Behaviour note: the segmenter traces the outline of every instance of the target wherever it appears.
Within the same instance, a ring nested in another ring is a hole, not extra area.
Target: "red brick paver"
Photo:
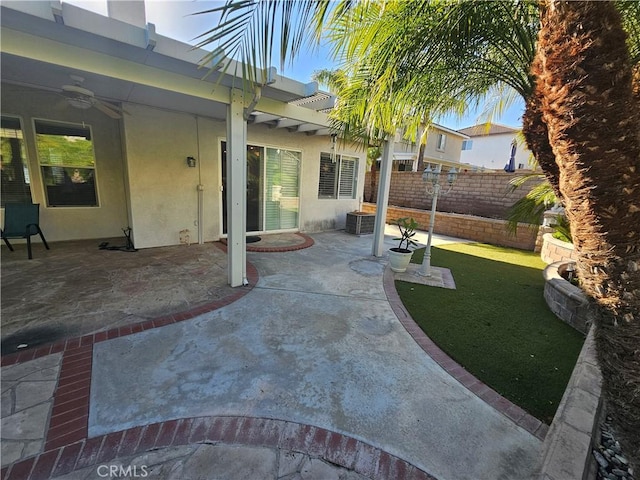
[[[3,470],[2,479],[42,480],[93,466],[107,464],[118,458],[159,449],[205,442],[232,445],[247,445],[290,450],[319,458],[373,479],[392,480],[407,480],[417,478],[428,480],[437,480],[436,478],[404,460],[354,438],[314,426],[281,420],[262,418],[229,416],[225,417],[202,417],[173,420],[137,427],[92,438],[84,438],[69,445],[56,447],[36,456],[14,464]]]
[[[259,246],[255,244],[247,243],[246,246],[246,251],[252,252],[271,253],[279,253],[295,251],[308,248],[314,245],[314,241],[312,238],[305,234],[299,232],[295,234],[305,240],[302,243],[293,245],[275,246]],[[226,249],[226,239],[221,239],[220,241]]]

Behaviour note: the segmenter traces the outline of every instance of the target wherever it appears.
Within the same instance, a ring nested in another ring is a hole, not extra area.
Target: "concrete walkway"
[[[50,424],[43,455],[2,473],[14,479],[23,469],[38,479],[67,473],[67,478],[96,478],[96,463],[108,460],[110,465],[156,465],[154,478],[412,478],[436,478],[441,480],[526,479],[532,476],[542,441],[467,389],[429,357],[399,321],[385,294],[382,281],[386,260],[370,257],[371,239],[335,232],[313,235],[314,247],[289,253],[248,253],[248,259],[256,266],[261,278],[252,291],[232,304],[177,323],[159,322],[149,329],[133,329],[66,345],[61,378],[52,410],[73,402],[80,414]],[[270,473],[245,468],[260,457]],[[144,459],[148,448],[155,448],[154,463]],[[206,475],[224,467],[227,473]],[[218,445],[217,452],[201,443]],[[47,474],[34,476],[36,470]]]

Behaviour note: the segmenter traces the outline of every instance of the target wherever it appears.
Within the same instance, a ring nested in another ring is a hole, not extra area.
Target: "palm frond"
[[[280,68],[283,69],[287,59],[292,60],[304,46],[311,45],[319,41],[324,23],[329,17],[332,11],[347,12],[351,8],[352,0],[341,0],[336,3],[329,0],[268,0],[229,0],[222,6],[200,12],[196,14],[219,13],[220,18],[216,27],[198,36],[200,40],[194,47],[199,48],[214,45],[213,50],[203,59],[202,63],[213,62],[212,71],[220,67],[224,73],[242,74],[243,79],[251,83],[263,83],[267,80],[264,72],[272,65],[274,55],[278,55]],[[229,58],[236,59],[239,63],[234,72],[229,72],[230,65]]]
[[[506,230],[512,235],[516,235],[519,223],[529,224],[533,228],[540,225],[545,211],[557,201],[550,184],[545,180],[536,185],[523,197],[514,203],[508,210]],[[514,177],[511,182],[510,188],[514,189],[520,187],[532,179],[543,179],[544,176],[536,174],[531,174]]]

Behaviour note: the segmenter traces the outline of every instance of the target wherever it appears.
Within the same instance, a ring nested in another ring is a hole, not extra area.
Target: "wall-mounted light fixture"
[[[196,166],[196,160],[194,157],[190,156],[189,155],[186,159],[186,164],[187,162],[188,167],[195,168]]]

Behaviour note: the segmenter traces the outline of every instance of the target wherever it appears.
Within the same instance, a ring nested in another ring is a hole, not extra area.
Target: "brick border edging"
[[[311,237],[303,233],[299,232],[295,232],[295,235],[302,237],[304,239],[303,243],[288,246],[274,247],[262,247],[256,246],[252,244],[246,244],[246,251],[250,252],[263,253],[281,253],[295,251],[304,249],[313,246],[315,242]],[[226,247],[226,239],[221,239],[220,242]]]
[[[543,441],[550,427],[516,405],[479,380],[458,363],[451,358],[430,339],[411,316],[404,306],[395,287],[395,282],[393,273],[388,265],[383,273],[383,288],[393,311],[405,329],[425,352],[449,374],[469,390],[499,412],[527,431]]]
[[[47,450],[43,453],[15,463],[2,469],[2,480],[44,480],[125,457],[161,448],[202,443],[226,444],[280,448],[303,453],[329,462],[373,479],[414,480],[438,480],[421,469],[393,455],[355,438],[319,427],[288,421],[264,418],[233,416],[213,416],[184,418],[140,426],[91,438],[86,438]]]
[[[167,315],[109,330],[72,338],[50,344],[38,346],[2,356],[0,361],[2,367],[25,362],[51,354],[65,351],[107,340],[120,337],[187,320],[218,309],[237,301],[251,291],[259,280],[259,274],[255,266],[247,261],[247,274],[249,285],[237,288],[233,293],[221,299],[198,306],[185,311]],[[216,246],[226,253],[226,248],[221,245]]]

